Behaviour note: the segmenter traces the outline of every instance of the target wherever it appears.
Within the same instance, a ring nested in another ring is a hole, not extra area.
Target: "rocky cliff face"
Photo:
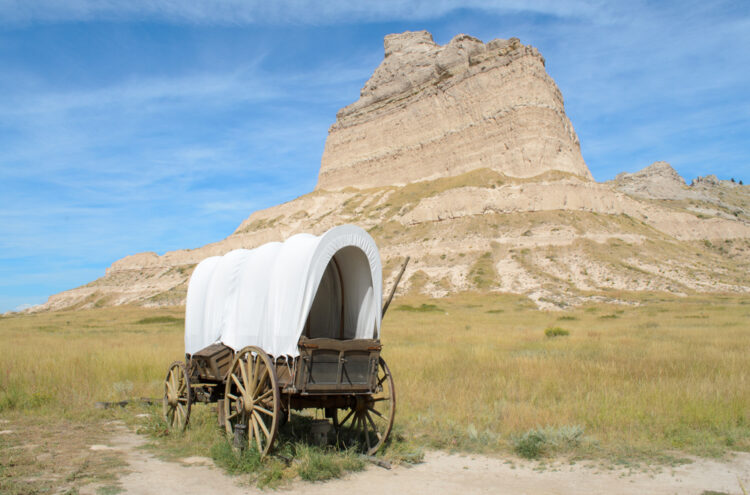
[[[287,203],[253,213],[227,238],[194,250],[136,254],[115,262],[101,279],[51,297],[41,309],[83,308],[102,305],[135,304],[153,306],[184,303],[188,279],[195,265],[206,257],[285,239],[299,231],[319,234],[340,223],[355,223],[368,230],[378,242],[388,286],[405,255],[413,257],[401,290],[440,296],[459,291],[474,290],[525,294],[541,308],[563,307],[593,297],[611,297],[612,291],[717,292],[750,292],[750,188],[706,176],[688,185],[668,164],[660,162],[634,174],[622,174],[604,185],[593,181],[581,157],[575,134],[563,111],[562,96],[546,74],[540,53],[513,40],[487,43],[462,35],[440,48],[427,32],[392,35],[386,38],[386,57],[363,90],[359,101],[341,110],[327,141],[317,190]]]
[[[406,184],[411,182],[461,174],[479,168],[491,169],[511,177],[532,177],[551,170],[565,171],[590,180],[591,175],[581,155],[578,139],[564,111],[562,95],[545,70],[543,58],[535,48],[521,44],[518,39],[494,40],[485,44],[472,36],[458,35],[445,46],[437,45],[427,31],[389,35],[385,39],[385,58],[362,90],[360,99],[339,111],[325,146],[317,189],[334,190],[352,186],[360,188]]]

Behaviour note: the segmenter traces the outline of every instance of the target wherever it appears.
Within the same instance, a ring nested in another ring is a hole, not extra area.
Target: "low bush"
[[[544,333],[547,338],[553,338],[561,336],[568,336],[570,332],[568,330],[558,327],[550,327],[546,329]]]
[[[567,452],[572,450],[579,446],[583,438],[584,429],[579,426],[563,426],[558,428],[550,427],[529,430],[519,436],[512,438],[511,441],[515,452],[520,456],[527,459],[536,459],[540,457]]]

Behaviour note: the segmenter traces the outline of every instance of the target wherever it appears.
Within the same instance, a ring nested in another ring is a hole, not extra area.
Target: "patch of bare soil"
[[[560,464],[541,467],[536,463],[517,459],[492,458],[478,455],[458,455],[439,452],[428,452],[423,463],[409,468],[400,465],[388,470],[372,466],[363,472],[349,475],[345,478],[324,483],[295,482],[279,490],[283,492],[304,492],[311,495],[350,493],[381,495],[385,493],[427,493],[435,495],[487,493],[500,494],[643,494],[701,493],[709,491],[731,494],[742,494],[741,482],[746,487],[750,486],[750,453],[737,453],[724,460],[693,459],[689,464],[637,472],[618,469],[604,469],[595,464]],[[202,458],[183,459],[182,463],[164,461],[139,448],[146,440],[121,426],[116,431],[108,445],[96,447],[120,451],[128,465],[127,471],[119,477],[119,485],[127,494],[182,495],[216,493],[224,495],[265,493],[259,489],[242,484],[244,478],[228,476],[213,466],[211,460]],[[102,485],[90,485],[81,489],[80,494],[97,494]]]
[[[0,494],[16,495],[42,493],[56,493],[75,494],[80,487],[95,483],[102,486],[112,483],[126,468],[120,452],[103,445],[111,437],[113,424],[97,422],[69,421],[64,419],[27,416],[19,416],[12,419],[0,419]]]

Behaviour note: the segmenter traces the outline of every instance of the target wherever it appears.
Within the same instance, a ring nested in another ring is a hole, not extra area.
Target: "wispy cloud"
[[[208,24],[310,24],[315,25],[362,22],[377,22],[399,20],[422,20],[438,18],[458,9],[477,9],[489,12],[528,12],[563,17],[607,17],[607,2],[592,0],[578,0],[563,2],[552,0],[419,0],[408,2],[397,0],[383,0],[376,2],[356,2],[341,0],[322,1],[308,0],[282,0],[269,2],[260,0],[205,0],[197,2],[184,2],[172,0],[111,0],[104,2],[93,0],[39,0],[32,2],[21,0],[9,0],[0,4],[0,19],[10,23],[82,21],[102,20],[111,21],[153,20],[183,23]]]

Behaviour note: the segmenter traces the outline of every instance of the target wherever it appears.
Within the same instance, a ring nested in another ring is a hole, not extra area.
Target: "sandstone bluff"
[[[360,100],[340,110],[326,142],[316,190],[290,202],[251,214],[227,239],[196,249],[131,255],[114,263],[98,281],[52,296],[40,309],[80,308],[122,304],[154,305],[183,304],[188,280],[194,266],[204,258],[238,248],[250,248],[304,231],[319,234],[340,223],[356,223],[369,231],[380,245],[386,283],[395,275],[401,257],[411,254],[413,261],[403,290],[439,296],[466,289],[524,294],[542,308],[561,307],[591,298],[616,297],[617,291],[706,292],[750,292],[750,188],[712,177],[698,178],[689,186],[667,163],[659,162],[635,174],[622,174],[608,183],[595,183],[580,153],[578,138],[565,113],[562,95],[546,72],[540,52],[514,38],[484,42],[461,34],[442,47],[425,30],[386,36],[384,60],[362,90]]]
[[[544,59],[535,48],[522,45],[518,39],[494,40],[486,44],[473,37],[459,34],[446,46],[438,46],[427,31],[385,37],[385,58],[362,90],[358,101],[340,110],[325,145],[317,188],[330,190],[353,186],[360,188],[403,184],[459,174],[480,168],[488,168],[512,177],[533,177],[550,170],[569,172],[590,179],[591,175],[581,155],[578,139],[564,111],[562,95],[544,68]]]

